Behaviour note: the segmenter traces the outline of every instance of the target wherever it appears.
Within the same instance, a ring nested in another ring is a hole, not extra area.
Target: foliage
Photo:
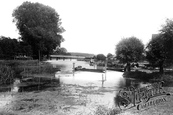
[[[19,44],[17,40],[16,39],[12,39],[7,37],[1,36],[0,41],[1,57],[0,58],[2,59],[6,58],[4,59],[13,59],[16,54],[17,52],[18,54],[20,47],[19,49]]]
[[[164,41],[162,35],[158,35],[155,37],[153,37],[149,43],[146,48],[147,48],[146,54],[146,58],[150,63],[151,64],[153,65],[151,66],[160,66],[161,69],[163,67],[163,63],[166,58],[165,55],[166,57],[163,44]],[[161,71],[163,71],[162,69]]]
[[[165,55],[165,62],[168,63],[173,63],[173,59],[172,61],[173,57],[173,21],[171,20],[167,20],[166,23],[165,27],[164,25],[161,31],[161,35],[164,37],[162,38],[163,40],[162,44],[163,42],[163,48]]]
[[[124,72],[123,77],[128,78],[133,78],[137,80],[143,81],[144,82],[148,82],[152,79],[156,78],[160,78],[161,74],[157,72],[149,73],[139,71],[137,72]]]
[[[42,64],[38,66],[39,65],[35,66],[32,65],[30,66],[22,65],[24,66],[19,66],[20,69],[24,69],[23,70],[21,74],[23,75],[30,74],[55,74],[55,71],[56,73],[59,69],[60,71],[60,68],[53,68],[53,66],[51,64],[47,63],[43,62],[45,63],[42,63]]]
[[[96,63],[98,68],[98,66],[99,66],[103,66],[101,67],[105,66],[105,62],[100,62],[100,61]]]
[[[21,41],[22,42],[19,42],[20,47],[19,45],[20,50],[19,54],[23,54],[27,56],[32,56],[33,53],[31,45],[30,45],[26,43]]]
[[[21,72],[25,70],[24,69],[25,66],[29,67],[34,66],[38,66],[38,64],[39,64],[37,60],[24,60],[26,61],[18,60],[1,60],[0,62],[0,66],[6,66],[10,67],[11,71],[12,69],[14,73],[14,76],[12,77],[17,78],[21,78]]]
[[[3,66],[1,67],[6,67],[6,66],[10,68],[13,72],[14,76],[12,77],[17,78],[21,78],[21,75],[24,75],[29,74],[27,75],[36,74],[53,74],[61,69],[60,68],[60,67],[53,68],[53,67],[50,63],[44,62],[43,62],[39,64],[38,61],[39,60],[29,60],[23,61],[19,60],[21,61],[17,60],[6,60],[4,61],[0,61],[0,67]]]
[[[12,39],[8,37],[1,36],[0,39],[0,58],[3,59],[14,59],[15,56],[22,55],[30,56],[32,55],[32,51],[31,46],[21,41],[17,41],[17,39]]]
[[[158,36],[153,37],[147,46],[147,54],[146,52],[147,56],[146,57],[151,64],[156,65],[160,67],[160,72],[163,72],[163,67],[166,66],[171,66],[169,65],[173,63],[173,33],[173,21],[171,20],[167,20],[166,25],[164,25],[159,34],[156,35]]]
[[[151,83],[162,82],[163,80],[163,86],[167,86],[172,87],[173,85],[173,71],[167,72],[166,72],[163,74],[162,74],[159,72],[155,72],[149,73],[143,72],[137,71],[139,72],[125,72],[123,75],[124,78],[125,76],[126,80],[126,84],[128,81],[128,79],[132,81],[133,80],[138,80],[138,82],[147,82]]]
[[[63,47],[58,47],[54,50],[53,54],[58,55],[70,55],[70,53],[67,53],[67,49]]]
[[[2,65],[4,66],[0,65],[0,84],[9,84],[13,82],[14,76],[14,72],[10,67],[5,65],[6,66]]]
[[[38,3],[24,2],[23,4],[18,7],[14,10],[12,15],[14,18],[13,22],[15,22],[21,36],[21,40],[28,44],[32,47],[34,58],[38,59],[39,57],[39,53],[37,52],[40,52],[40,56],[43,57],[44,55],[48,55],[47,56],[63,41],[64,41],[63,37],[61,35],[62,32],[65,31],[61,26],[61,21],[58,14],[57,13],[54,9],[48,6]]]
[[[116,46],[116,56],[117,60],[118,60],[123,63],[132,62],[136,62],[140,60],[142,56],[142,54],[144,50],[144,46],[143,44],[138,38],[134,37],[129,37],[131,38],[125,38],[120,41]]]
[[[104,54],[98,54],[96,57],[97,60],[100,61],[105,61],[106,58]]]
[[[113,54],[109,53],[108,52],[107,57],[108,59],[113,57]]]

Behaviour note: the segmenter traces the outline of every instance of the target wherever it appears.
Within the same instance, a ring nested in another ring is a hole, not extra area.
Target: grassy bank
[[[44,77],[49,77],[54,76],[55,72],[56,72],[61,69],[59,68],[52,68],[54,67],[50,64],[45,62],[40,62],[39,64],[38,60],[19,60],[21,61],[17,60],[1,60],[0,63],[0,84],[9,84],[14,82],[12,81],[16,78],[21,78],[19,79],[24,78],[29,76]]]
[[[136,79],[140,81],[147,82],[157,82],[162,81],[164,82],[164,86],[173,86],[173,71],[171,72],[172,71],[168,72],[163,73],[165,74],[161,74],[158,72],[154,72],[150,73],[137,71],[135,72],[124,72],[123,77],[126,78],[132,78]]]

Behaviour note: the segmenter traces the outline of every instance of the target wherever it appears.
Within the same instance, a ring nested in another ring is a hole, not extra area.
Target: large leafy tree
[[[123,38],[116,46],[116,50],[115,48],[116,52],[115,51],[116,55],[117,61],[118,59],[121,63],[125,63],[136,62],[140,60],[142,56],[142,54],[144,50],[144,46],[143,44],[138,38],[134,37],[131,37],[127,38]]]
[[[57,12],[52,8],[39,3],[24,2],[23,4],[18,7],[14,10],[12,15],[14,18],[13,22],[14,21],[15,22],[21,36],[21,39],[32,47],[34,58],[39,58],[39,55],[40,53],[42,58],[45,55],[49,56],[57,46],[59,46],[62,41],[64,40],[61,34],[64,30],[61,26],[61,21]]]
[[[160,68],[160,72],[163,73],[164,71],[163,72],[163,67],[165,67],[171,65],[173,62],[173,21],[171,20],[167,20],[166,23],[166,25],[164,25],[159,34],[156,35],[151,39],[146,48],[147,49],[146,54],[147,54],[146,57],[150,63],[154,66],[159,66]]]
[[[169,64],[167,63],[172,64],[173,62],[173,20],[169,20],[169,18],[166,22],[166,26],[165,24],[161,30],[161,33],[163,37],[162,36],[164,49],[165,57],[165,63]]]
[[[20,50],[19,48],[19,54],[17,55],[23,54],[21,55],[32,56],[32,51],[33,53],[31,45],[29,45],[26,43],[22,41],[19,42],[19,46]]]

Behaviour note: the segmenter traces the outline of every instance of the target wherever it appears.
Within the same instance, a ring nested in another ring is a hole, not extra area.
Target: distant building
[[[88,59],[88,60],[92,59],[95,55],[93,54],[83,53],[73,52],[69,52],[68,51],[69,55],[50,55],[50,59],[63,60],[84,60]]]
[[[76,56],[62,55],[50,55],[50,59],[53,60],[51,59],[60,60],[72,60],[85,59],[85,57],[80,56]]]
[[[87,58],[92,58],[96,55],[93,54],[85,53],[73,52],[67,52],[72,56],[81,56]]]

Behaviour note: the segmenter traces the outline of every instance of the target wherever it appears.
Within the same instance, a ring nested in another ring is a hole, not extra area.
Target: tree
[[[164,60],[166,64],[172,64],[173,62],[172,58],[173,60],[173,20],[169,20],[169,18],[166,22],[166,26],[165,24],[161,30],[161,33],[163,41],[162,44],[163,42],[163,47],[165,55],[165,60]]]
[[[22,41],[20,41],[19,44],[20,46],[19,47],[20,49],[19,54],[23,54],[27,56],[32,56],[33,53],[31,52],[33,52],[32,49],[31,45],[28,44]]]
[[[67,52],[66,48],[61,47],[60,50],[61,52],[65,54],[66,52],[67,54]]]
[[[110,53],[108,53],[107,56],[108,59],[113,57],[114,56]]]
[[[21,36],[21,40],[31,46],[33,52],[34,58],[38,59],[40,54],[42,58],[45,55],[49,56],[57,46],[59,46],[62,41],[64,41],[63,37],[62,37],[61,33],[65,31],[61,26],[61,21],[57,12],[52,8],[39,3],[24,2],[23,4],[16,8],[13,12],[12,16],[14,17],[13,22],[15,22]]]
[[[99,54],[95,57],[98,59],[96,60],[105,61],[106,58],[104,54]]]
[[[118,60],[122,63],[126,63],[129,67],[129,63],[132,62],[136,62],[140,60],[142,56],[142,54],[144,50],[144,46],[143,44],[138,38],[134,37],[129,37],[131,38],[125,38],[120,41],[116,46],[116,56],[117,60]],[[130,72],[130,69],[129,70]]]
[[[0,48],[2,55],[1,53],[1,58],[6,59],[14,59],[14,56],[18,53],[20,48],[19,49],[19,44],[17,40],[16,39],[12,39],[8,37],[1,36],[0,39]]]
[[[107,65],[108,67],[112,67],[113,65],[113,60],[114,62],[113,58],[114,56],[110,53],[108,53],[107,56]]]
[[[146,53],[146,57],[150,63],[154,66],[159,66],[160,70],[161,73],[165,72],[163,71],[163,67],[168,66],[173,63],[173,33],[173,21],[171,20],[167,20],[166,23],[166,25],[164,25],[159,34],[156,35],[151,39],[146,48],[147,49]]]
[[[68,55],[69,53],[68,54],[66,48],[63,47],[59,48],[61,47],[57,47],[54,51],[53,55],[54,54],[59,55]]]

